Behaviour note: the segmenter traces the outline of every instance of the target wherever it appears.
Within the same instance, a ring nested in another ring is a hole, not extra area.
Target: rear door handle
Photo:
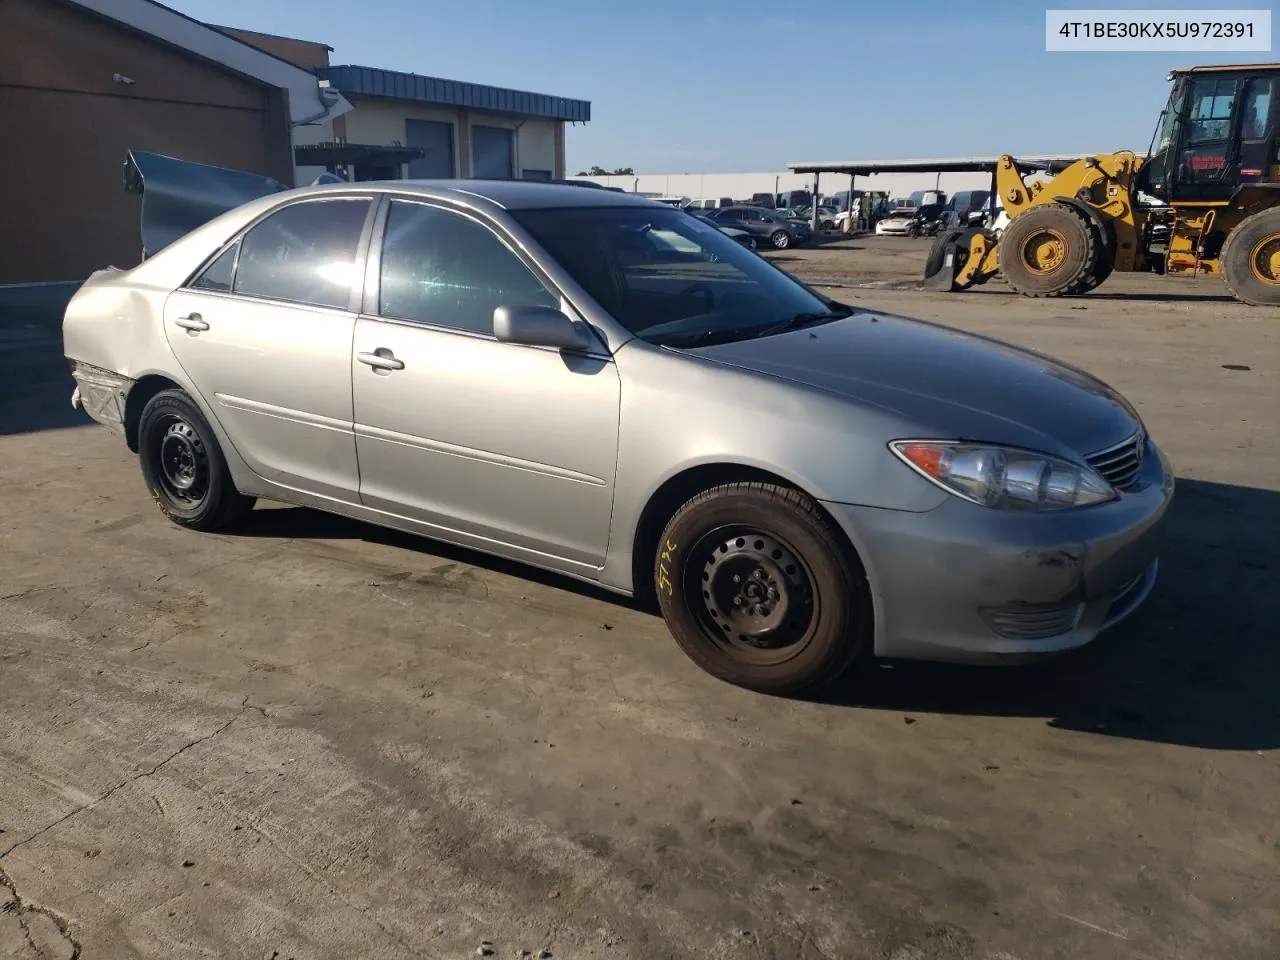
[[[398,359],[387,348],[381,348],[374,352],[362,352],[357,354],[358,361],[379,370],[402,370],[405,366],[404,362]]]
[[[210,327],[209,323],[203,320],[200,314],[193,312],[187,316],[179,317],[174,321],[177,326],[192,332],[207,331]]]

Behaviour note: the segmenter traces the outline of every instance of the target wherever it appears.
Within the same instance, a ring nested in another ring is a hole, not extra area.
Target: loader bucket
[[[966,241],[968,231],[961,229],[952,229],[940,233],[935,240],[928,257],[922,287],[927,290],[942,292],[951,291],[954,287],[955,275],[968,257],[968,242],[962,242],[963,237]]]

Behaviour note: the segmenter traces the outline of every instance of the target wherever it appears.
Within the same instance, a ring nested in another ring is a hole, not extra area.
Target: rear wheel
[[[205,531],[226,527],[244,517],[253,506],[254,500],[239,493],[236,489],[212,429],[194,402],[181,390],[172,389],[159,392],[148,401],[140,416],[138,435],[139,460],[144,478],[155,502],[170,520],[182,526]]]
[[[1280,305],[1280,207],[1274,207],[1247,217],[1229,234],[1223,246],[1220,257],[1224,279],[1229,290],[1236,299],[1255,305]]]
[[[784,230],[777,230],[771,235],[770,239],[773,246],[777,249],[785,249],[789,247],[791,243],[791,238],[788,232]]]
[[[1056,296],[1077,292],[1092,276],[1097,264],[1098,246],[1093,229],[1078,212],[1065,205],[1053,204],[1033,208],[1015,217],[1005,230],[1000,240],[1000,267],[1008,283],[1018,293],[1035,297]]]
[[[691,499],[674,515],[663,533],[655,566],[655,586],[663,617],[682,650],[708,673],[739,686],[775,694],[792,694],[836,679],[867,647],[871,617],[865,575],[832,524],[809,498],[793,489],[764,483],[731,483],[712,488]]]

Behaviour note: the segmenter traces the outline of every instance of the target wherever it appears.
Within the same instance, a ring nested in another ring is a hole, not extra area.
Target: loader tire
[[[1096,232],[1083,216],[1070,207],[1062,204],[1050,204],[1033,208],[1017,216],[1005,230],[1000,242],[1000,265],[1007,282],[1017,293],[1033,297],[1049,297],[1080,293],[1097,268],[1098,250]]]
[[[1098,243],[1098,253],[1093,270],[1079,281],[1073,289],[1066,293],[1071,296],[1083,294],[1097,287],[1109,277],[1113,271],[1113,261],[1102,245]]]
[[[1228,236],[1221,250],[1220,259],[1223,277],[1230,293],[1238,300],[1253,305],[1280,306],[1280,207],[1273,207],[1244,218]]]

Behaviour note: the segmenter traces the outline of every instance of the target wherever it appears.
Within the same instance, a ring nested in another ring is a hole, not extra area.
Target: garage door
[[[473,175],[478,178],[495,179],[511,179],[514,175],[514,152],[513,133],[512,129],[476,125],[471,128],[472,132],[473,162]]]
[[[451,178],[455,176],[453,153],[452,123],[409,119],[406,122],[406,146],[423,149],[425,153],[422,158],[411,161],[408,166],[408,176],[415,179],[432,178]]]

